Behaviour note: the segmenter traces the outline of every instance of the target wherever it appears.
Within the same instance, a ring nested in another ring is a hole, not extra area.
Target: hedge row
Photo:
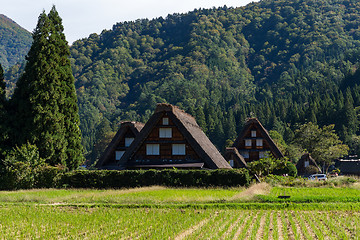
[[[248,186],[251,180],[248,170],[244,169],[220,170],[128,170],[119,171],[113,170],[81,170],[66,172],[54,167],[46,167],[33,174],[19,175],[20,171],[15,171],[1,174],[0,179],[0,189],[5,190],[25,189],[34,188],[97,188],[101,189],[112,188],[129,188],[156,185],[176,187],[214,187],[219,186],[223,187],[244,186]]]
[[[176,187],[200,187],[219,186],[223,187],[242,186],[246,186],[250,184],[251,179],[248,170],[244,169],[235,169],[231,170],[126,170],[122,171],[106,170],[84,171],[74,171],[66,173],[59,179],[59,186],[62,186],[76,188],[123,188],[138,187],[156,185]]]

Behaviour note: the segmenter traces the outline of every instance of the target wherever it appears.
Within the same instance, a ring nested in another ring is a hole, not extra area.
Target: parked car
[[[310,180],[327,180],[327,178],[326,174],[314,174],[312,175],[311,175],[307,178]]]

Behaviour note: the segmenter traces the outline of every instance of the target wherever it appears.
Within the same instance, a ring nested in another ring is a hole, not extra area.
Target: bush
[[[57,187],[57,185],[58,179],[61,173],[65,172],[65,167],[61,165],[59,165],[55,167],[47,165],[43,166],[37,170],[37,174],[35,178],[35,183],[34,187],[39,188],[52,188]]]
[[[306,176],[319,173],[321,172],[317,167],[313,165],[310,165],[306,167],[305,170],[305,176]]]
[[[290,176],[295,177],[297,176],[297,171],[296,166],[292,163],[286,158],[277,159],[275,158],[270,154],[268,154],[265,158],[259,159],[259,160],[248,163],[249,170],[253,173],[258,175],[261,178],[266,176],[270,174],[277,175],[286,175],[286,174]]]
[[[145,186],[158,185],[176,187],[205,187],[220,186],[224,187],[243,186],[249,185],[250,181],[250,177],[249,172],[245,169],[221,170],[178,170],[126,170],[122,171],[110,170],[103,170],[85,171],[81,170],[69,172],[62,175],[59,180],[59,186],[63,186],[75,188],[120,188],[141,187]]]
[[[38,148],[34,145],[28,143],[19,147],[15,147],[5,158],[2,165],[1,170],[1,174],[0,181],[1,179],[0,189],[4,190],[23,189],[35,188],[52,187],[56,186],[56,181],[55,177],[61,172],[61,167],[52,167],[46,164],[44,159],[40,158]]]
[[[120,171],[114,170],[79,170],[68,172],[61,166],[53,167],[45,164],[34,167],[28,162],[19,161],[10,163],[7,167],[0,168],[0,190],[12,190],[17,189],[66,187],[77,188],[96,188],[100,189],[109,188],[129,188],[156,185],[175,187],[220,187],[249,186],[251,180],[248,169],[214,170],[179,170],[175,169],[159,170],[124,170]]]
[[[294,177],[298,176],[297,175],[297,169],[295,165],[293,163],[289,162],[284,162],[283,164],[279,164],[277,168],[274,169],[273,174],[278,175],[286,175]]]

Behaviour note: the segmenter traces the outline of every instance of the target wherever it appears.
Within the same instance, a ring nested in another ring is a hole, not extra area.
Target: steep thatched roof
[[[115,151],[120,141],[124,138],[124,134],[128,131],[130,131],[135,135],[133,136],[137,136],[141,130],[143,128],[144,124],[139,122],[121,122],[120,128],[114,137],[111,142],[101,156],[95,166],[96,168],[100,168],[104,166],[109,160],[112,155]]]
[[[211,142],[202,130],[198,125],[193,117],[177,107],[170,104],[166,104],[158,104],[156,110],[152,116],[145,125],[139,134],[133,142],[120,160],[119,165],[125,167],[130,158],[134,155],[148,136],[157,123],[165,113],[171,120],[201,159],[205,162],[205,167],[212,169],[223,168],[231,168],[230,166],[217,149]]]
[[[243,141],[246,134],[248,132],[252,125],[257,125],[265,141],[267,141],[272,151],[276,158],[280,158],[284,157],[283,153],[280,150],[270,136],[268,132],[263,126],[257,118],[249,118],[245,124],[241,132],[238,137],[235,141],[233,145],[233,147],[238,147],[242,141]]]
[[[306,154],[303,154],[297,163],[296,166],[299,175],[305,174],[305,169],[306,171],[305,165],[305,161],[309,161],[309,165],[313,165],[314,166],[321,172],[321,168],[317,165],[316,161],[313,159],[309,153],[304,153]]]
[[[237,161],[240,166],[238,167],[243,168],[248,168],[247,164],[245,160],[241,154],[238,151],[235,147],[229,147],[225,149],[227,150],[226,151],[225,156],[227,160],[231,160],[231,158],[232,157],[236,159],[232,159],[233,160]]]
[[[319,168],[320,169],[317,164],[316,162],[309,153],[306,153],[302,155],[298,162],[298,163],[300,162],[309,161],[313,165]]]

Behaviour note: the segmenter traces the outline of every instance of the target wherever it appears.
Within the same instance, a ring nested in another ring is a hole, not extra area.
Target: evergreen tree
[[[39,149],[40,157],[45,159],[49,163],[53,165],[62,164],[66,166],[70,169],[76,168],[83,160],[81,142],[81,136],[79,128],[79,120],[74,83],[69,60],[69,49],[63,33],[63,29],[60,18],[54,6],[47,16],[44,11],[39,17],[37,26],[33,34],[33,43],[28,54],[24,73],[18,81],[16,89],[12,100],[16,110],[15,118],[17,130],[16,141],[17,146],[28,142],[36,145]]]
[[[99,158],[111,141],[115,134],[116,133],[112,131],[109,120],[108,121],[105,117],[101,122],[97,129],[95,136],[95,143],[93,149],[93,150],[89,156],[86,158],[90,160],[90,161],[89,165],[93,165]]]
[[[64,120],[65,138],[67,142],[66,155],[66,166],[71,169],[77,168],[84,160],[82,153],[84,152],[81,143],[81,133],[79,127],[80,123],[78,111],[77,99],[74,81],[75,81],[72,73],[70,59],[69,61],[70,53],[68,44],[63,33],[64,29],[62,24],[62,20],[59,16],[54,5],[48,16],[53,25],[55,30],[52,34],[56,49],[59,57],[56,72],[61,83],[64,96],[64,102],[60,102],[60,111],[64,116]]]
[[[236,124],[234,114],[232,109],[230,109],[227,115],[226,121],[225,123],[225,127],[224,132],[225,130],[225,138],[230,140],[233,141],[234,141],[237,136],[236,129]]]
[[[347,133],[344,134],[348,135],[353,135],[357,132],[359,123],[356,115],[356,112],[353,105],[353,100],[350,89],[347,89],[344,106],[342,117],[343,117],[343,124],[344,122],[347,128]]]
[[[205,116],[204,112],[202,107],[198,107],[196,110],[196,120],[198,124],[202,129],[206,134],[207,132],[207,128]]]

